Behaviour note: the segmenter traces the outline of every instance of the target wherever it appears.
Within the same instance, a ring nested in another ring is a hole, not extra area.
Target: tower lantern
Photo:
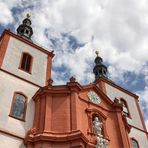
[[[95,52],[97,56],[96,55],[95,61],[94,61],[96,65],[95,66],[93,70],[93,72],[95,75],[95,81],[99,79],[101,77],[107,77],[107,67],[104,65],[103,60],[99,55],[99,51],[97,51]]]
[[[27,16],[22,22],[21,26],[20,24],[19,27],[17,29],[17,34],[24,37],[28,39],[31,39],[32,34],[33,36],[33,31],[31,25],[31,20],[30,19],[31,15],[29,14],[25,15]]]

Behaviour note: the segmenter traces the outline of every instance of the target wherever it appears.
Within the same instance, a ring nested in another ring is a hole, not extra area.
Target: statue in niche
[[[108,140],[101,137],[98,137],[97,135],[97,141],[96,148],[108,148]]]
[[[103,137],[102,132],[103,124],[99,119],[98,117],[95,117],[93,123],[93,130],[95,135],[97,136],[101,136],[102,135]]]

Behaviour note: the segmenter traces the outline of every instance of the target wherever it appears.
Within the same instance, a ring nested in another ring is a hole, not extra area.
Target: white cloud
[[[1,23],[4,24],[12,23],[14,17],[20,20],[16,22],[14,21],[15,29],[20,24],[26,13],[31,12],[32,16],[32,25],[34,30],[34,34],[33,39],[43,45],[49,48],[51,43],[49,38],[55,38],[60,40],[59,44],[62,44],[62,49],[55,49],[57,55],[54,63],[57,67],[57,63],[61,63],[70,68],[70,72],[77,76],[80,81],[83,81],[85,77],[85,71],[89,70],[90,72],[91,70],[87,62],[89,58],[92,62],[95,56],[93,52],[97,49],[99,49],[104,60],[109,63],[110,67],[109,68],[111,78],[124,79],[123,74],[127,71],[133,72],[137,74],[144,70],[144,66],[148,60],[147,58],[148,52],[147,48],[148,46],[147,40],[148,40],[148,17],[147,1],[143,0],[139,1],[130,0],[126,1],[120,0],[91,0],[71,0],[70,2],[67,0],[61,0],[53,1],[55,0],[36,1],[32,0],[28,2],[27,0],[11,0],[13,1],[6,0],[4,1],[0,0],[1,5],[5,11],[1,11],[2,15]],[[69,50],[72,50],[67,43],[69,41],[63,39],[61,35],[62,32],[69,33],[77,38],[78,42],[87,43],[84,47],[78,49],[71,53],[68,53]],[[23,10],[19,13],[15,13],[12,18],[12,9],[19,9]],[[65,54],[60,56],[58,57],[61,52],[60,50]],[[74,65],[71,69],[71,64]]]
[[[148,103],[148,88],[147,85],[143,91],[139,91],[138,94],[138,95],[143,99],[139,101],[143,101],[147,103]]]
[[[0,24],[5,25],[12,23],[17,28],[18,24],[20,24],[26,13],[31,12],[32,16],[32,24],[34,32],[33,40],[49,48],[51,44],[50,38],[54,38],[59,40],[59,44],[55,50],[56,55],[54,59],[53,66],[58,67],[62,66],[66,67],[70,75],[74,75],[79,81],[84,83],[89,81],[90,77],[92,77],[93,61],[95,57],[94,53],[96,49],[99,49],[105,62],[109,63],[109,70],[111,79],[125,81],[123,75],[128,71],[138,74],[143,73],[145,78],[146,85],[145,90],[140,92],[141,100],[144,100],[148,103],[146,98],[148,89],[148,69],[147,65],[148,61],[147,57],[148,53],[148,0],[142,0],[138,1],[132,0],[82,0],[81,1],[77,0],[46,0],[42,1],[38,0],[37,1],[31,0],[30,1],[24,0],[6,0],[4,1],[0,0],[0,9],[4,11],[0,11]],[[68,33],[76,38],[80,42],[85,43],[85,46],[74,50],[68,45],[68,39],[63,39],[61,33]],[[67,71],[60,73],[53,71],[53,78],[56,83],[65,83],[63,79]],[[12,15],[12,9],[22,9],[19,12]],[[12,21],[18,18],[18,21]]]
[[[67,0],[59,0],[55,1],[51,0],[39,1],[16,0],[8,1],[10,0],[0,1],[0,2],[2,7],[4,11],[1,11],[1,23],[6,25],[13,22],[14,17],[19,19],[16,24],[14,20],[15,29],[20,24],[26,13],[31,12],[32,14],[32,21],[34,32],[33,39],[43,45],[48,47],[51,43],[49,39],[50,37],[58,38],[62,44],[62,50],[65,54],[56,58],[58,64],[61,60],[62,63],[69,67],[72,74],[72,72],[77,76],[79,80],[83,80],[85,76],[85,72],[89,68],[87,61],[88,59],[93,60],[93,51],[99,48],[104,59],[106,61],[110,64],[109,70],[112,78],[123,78],[122,75],[127,71],[138,73],[143,70],[144,64],[148,61],[147,56],[148,52],[147,48],[148,30],[148,17],[147,1],[143,0],[136,2],[133,0],[128,1],[118,0],[91,0],[71,0],[70,2]],[[69,33],[77,38],[78,42],[87,43],[84,47],[80,48],[71,54],[67,52],[67,48],[73,50],[67,45],[68,40],[63,40],[61,34],[62,32]],[[15,13],[12,18],[12,9],[19,9],[23,10],[19,13]],[[57,54],[62,51],[55,49]],[[69,66],[73,63],[73,69]],[[70,63],[66,61],[71,58]],[[76,65],[79,61],[79,67]]]
[[[138,95],[140,99],[139,98],[141,106],[141,110],[143,111],[143,114],[145,118],[146,123],[145,121],[145,123],[148,131],[148,87],[147,85],[143,91],[141,91],[137,92]]]
[[[12,23],[13,19],[12,14],[8,6],[4,3],[0,1],[0,11],[1,9],[0,14],[0,23],[3,25],[9,25],[7,24]]]

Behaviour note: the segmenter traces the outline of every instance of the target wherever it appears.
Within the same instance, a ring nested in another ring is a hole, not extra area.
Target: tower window
[[[99,74],[102,74],[102,70],[99,70]]]
[[[26,31],[27,35],[29,32],[27,29]]]
[[[132,148],[139,148],[139,145],[136,139],[132,138],[131,140]]]
[[[104,71],[103,71],[105,75],[106,73],[105,69]]]
[[[29,35],[30,33],[28,28],[25,28],[25,33],[24,31],[25,35]]]
[[[21,69],[27,72],[31,73],[32,61],[32,56],[31,55],[27,53],[23,53],[22,56],[20,67],[20,69]]]
[[[27,105],[27,98],[24,94],[17,92],[15,92],[14,95],[12,102],[10,114],[11,117],[21,120],[25,120],[25,117]]]

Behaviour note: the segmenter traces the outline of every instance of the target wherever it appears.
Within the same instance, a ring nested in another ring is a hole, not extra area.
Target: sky
[[[65,84],[71,76],[74,76],[80,84],[88,84],[94,80],[94,76],[92,72],[94,67],[95,51],[98,50],[105,63],[108,67],[108,78],[123,87],[135,93],[140,96],[140,102],[147,128],[148,130],[148,0],[142,0],[138,1],[132,0],[69,0],[43,0],[45,1],[37,0],[0,0],[0,25],[0,34],[3,32],[4,28],[8,28],[15,33],[18,26],[26,16],[27,12],[31,14],[32,27],[34,32],[32,39],[33,41],[38,43],[51,51],[54,50],[55,56],[53,60],[52,75],[55,84]]]

